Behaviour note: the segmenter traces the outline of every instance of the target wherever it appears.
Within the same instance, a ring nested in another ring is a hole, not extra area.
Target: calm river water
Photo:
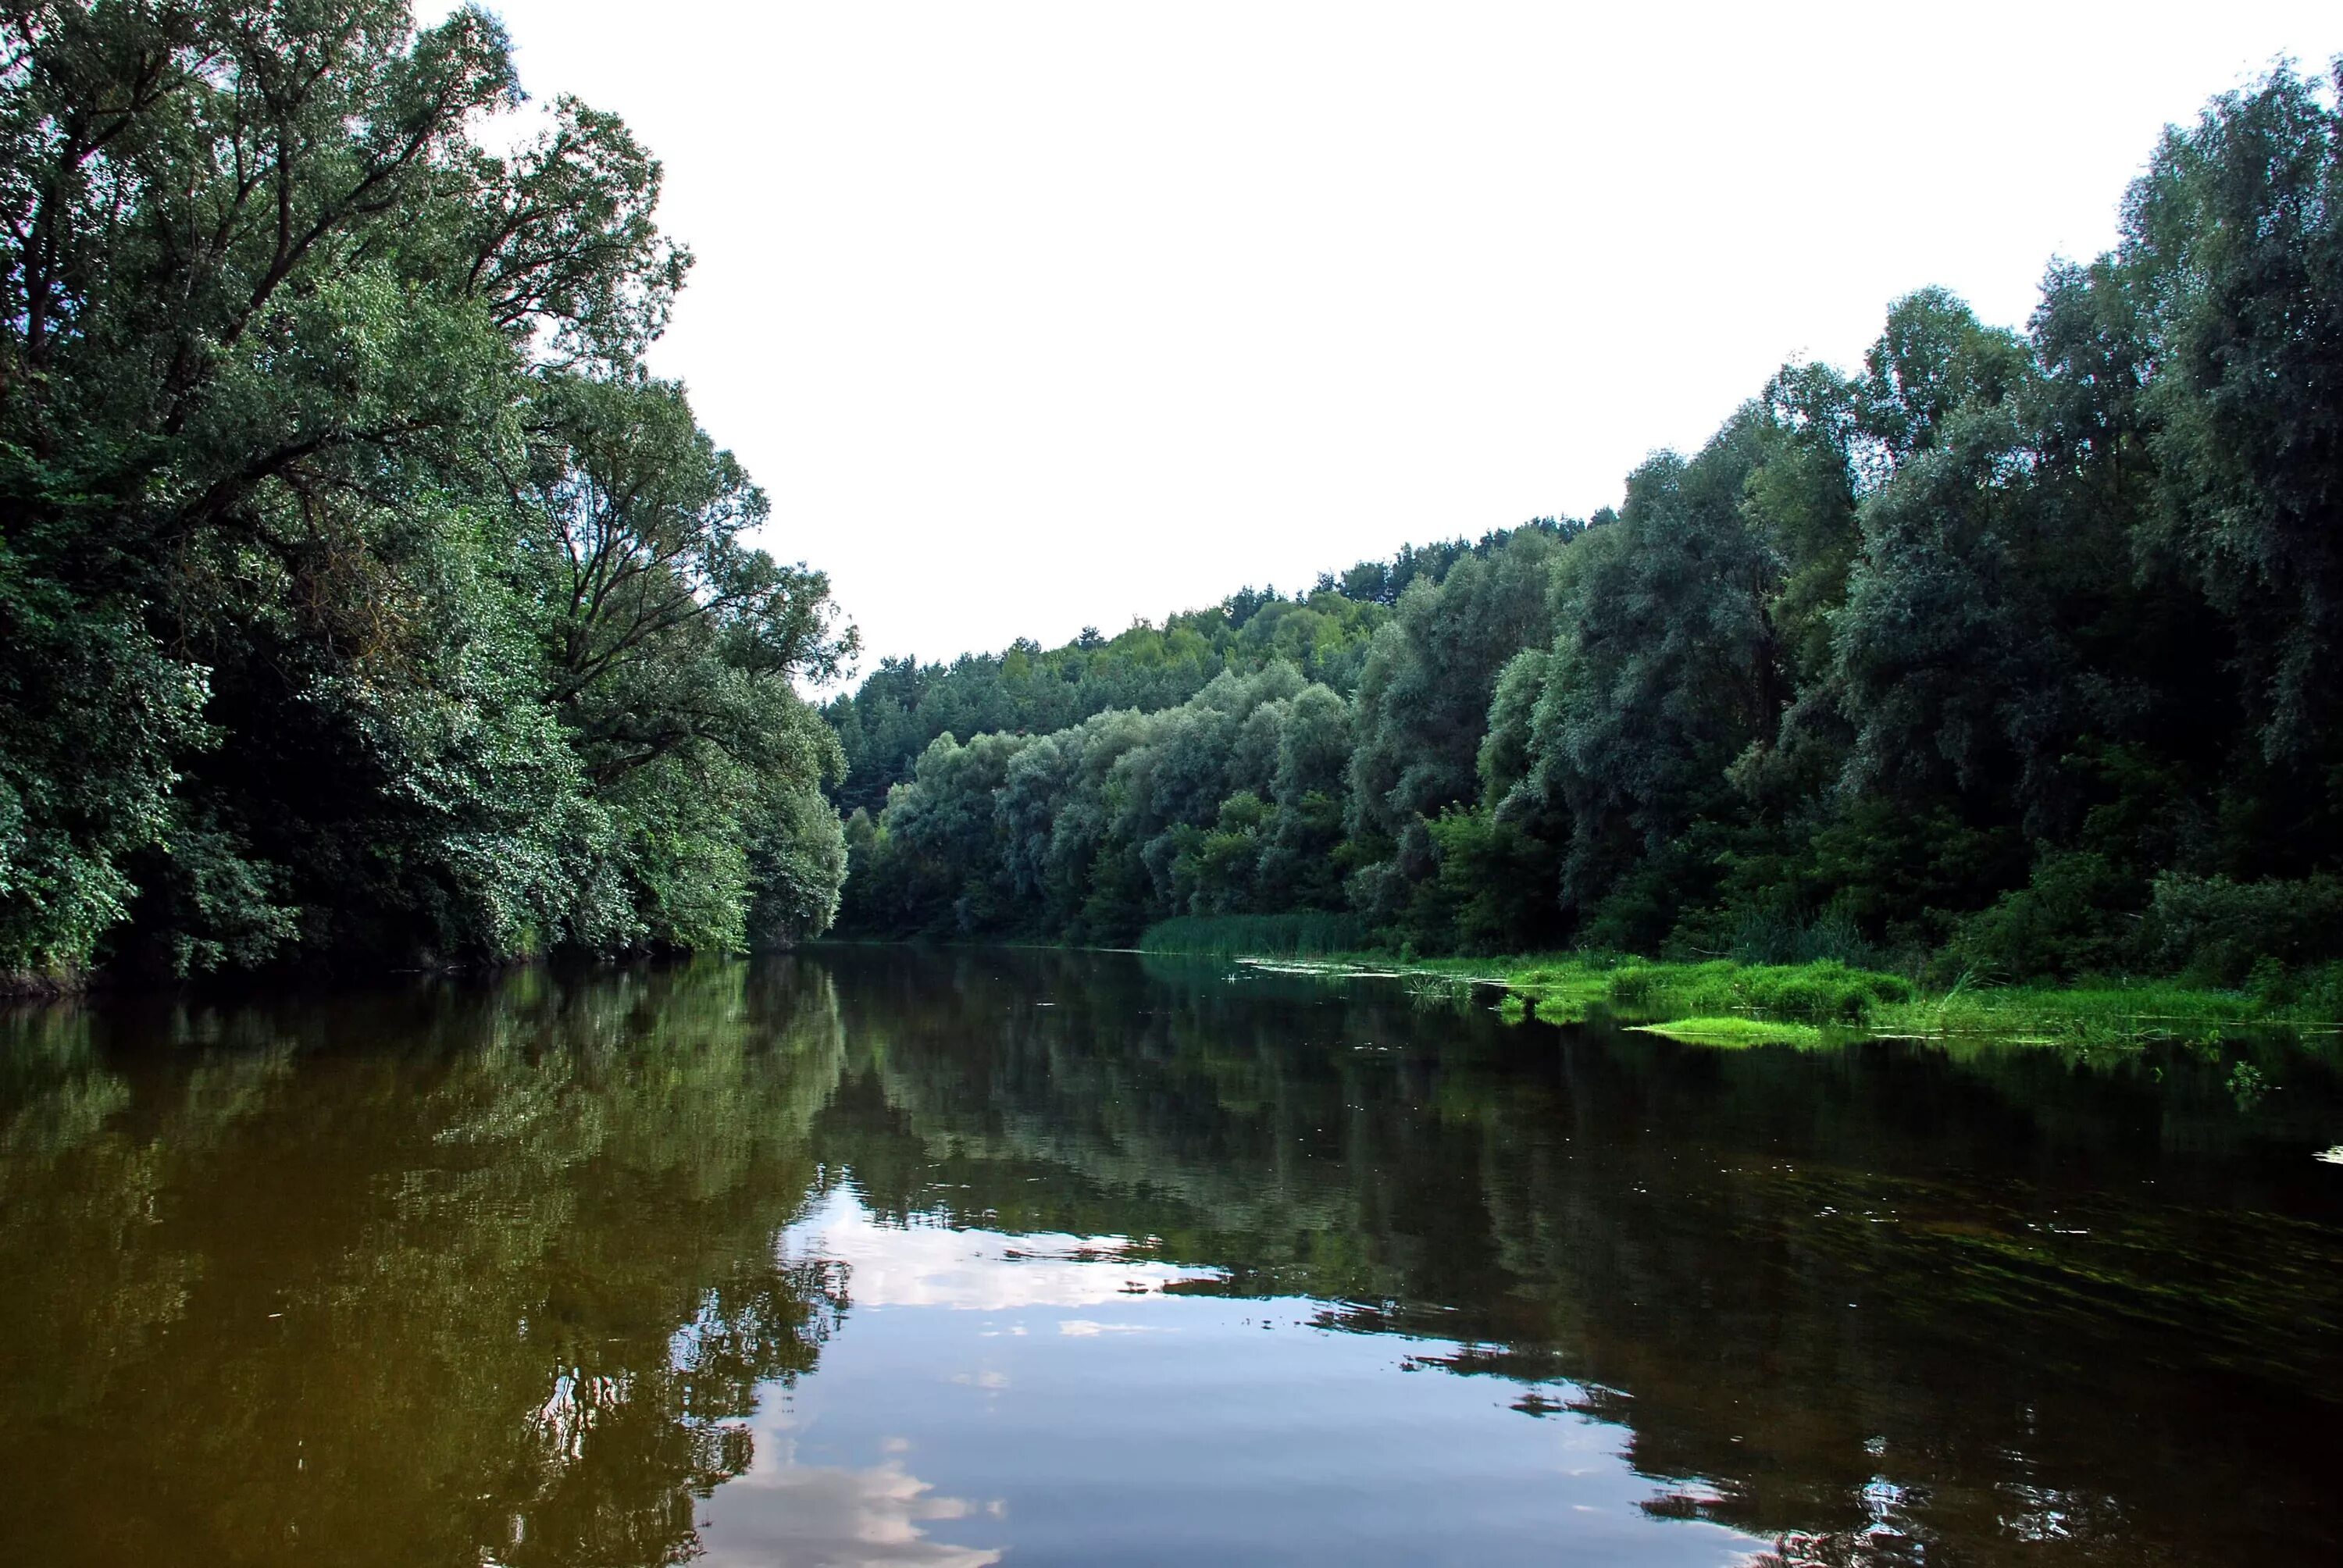
[[[31,1563],[938,1565],[1006,1563],[2270,1564],[2343,1563],[2343,1167],[2313,1157],[2343,1139],[2335,1053],[2164,1049],[2078,1063],[2051,1051],[1877,1043],[1828,1051],[1703,1050],[1606,1030],[1507,1028],[1471,1001],[1116,955],[843,949],[745,964],[548,974],[245,1001],[124,1000],[0,1016],[0,1562]]]

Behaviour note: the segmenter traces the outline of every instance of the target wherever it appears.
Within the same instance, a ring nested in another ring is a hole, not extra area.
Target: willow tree
[[[298,950],[504,955],[567,941],[624,946],[655,930],[572,670],[541,656],[539,584],[522,568],[543,528],[510,481],[547,405],[638,397],[640,353],[662,327],[689,258],[654,225],[660,168],[616,118],[561,99],[540,134],[508,157],[485,152],[472,131],[521,97],[499,25],[472,6],[418,30],[403,0],[59,2],[0,12],[0,638],[12,653],[0,673],[0,972],[66,975],[110,950],[195,968]],[[768,568],[763,618],[797,637],[745,654],[751,667],[819,670],[831,651],[820,576]],[[810,779],[803,747],[766,775]]]

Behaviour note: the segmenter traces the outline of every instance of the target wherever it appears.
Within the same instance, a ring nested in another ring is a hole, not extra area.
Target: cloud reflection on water
[[[783,1233],[777,1246],[782,1260],[844,1266],[851,1303],[864,1309],[917,1307],[976,1312],[1092,1306],[1154,1292],[1196,1272],[1129,1256],[1138,1243],[1120,1236],[1011,1235],[925,1224],[896,1225],[875,1219],[851,1191],[841,1188]],[[709,1568],[787,1568],[817,1564],[844,1568],[983,1568],[1001,1561],[1002,1550],[956,1545],[930,1538],[931,1525],[1002,1513],[1001,1506],[939,1494],[894,1456],[869,1468],[799,1464],[786,1416],[761,1431],[752,1470],[728,1485],[724,1525],[706,1539]],[[1060,1324],[1061,1333],[1080,1336],[1131,1328],[1076,1319]],[[1007,1380],[989,1372],[956,1379],[996,1390]],[[880,1445],[892,1456],[910,1446],[896,1438]]]
[[[799,1466],[788,1460],[783,1444],[772,1444],[773,1458],[763,1458],[725,1489],[729,1494],[760,1493],[757,1506],[727,1510],[724,1529],[709,1533],[704,1563],[713,1568],[986,1568],[1001,1561],[1002,1550],[956,1545],[929,1538],[929,1525],[997,1512],[962,1498],[937,1495],[932,1485],[910,1473],[897,1458],[862,1470],[836,1466]]]
[[[1125,1237],[1039,1234],[1015,1236],[926,1224],[895,1225],[876,1221],[851,1192],[840,1190],[784,1233],[779,1245],[784,1259],[842,1262],[849,1268],[849,1298],[860,1308],[923,1306],[990,1312],[1031,1307],[1081,1307],[1161,1291],[1167,1284],[1196,1277],[1198,1271],[1128,1256],[1140,1244]]]

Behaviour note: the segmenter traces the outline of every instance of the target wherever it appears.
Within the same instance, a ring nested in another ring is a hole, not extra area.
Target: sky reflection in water
[[[828,1534],[817,1561],[860,1563],[987,1563],[1010,1546],[1018,1561],[1549,1561],[1561,1542],[1599,1562],[1736,1564],[1764,1544],[1724,1528],[1663,1523],[1640,1507],[1655,1489],[1620,1461],[1617,1431],[1570,1412],[1543,1423],[1524,1420],[1516,1384],[1421,1375],[1412,1340],[1331,1330],[1313,1301],[1163,1292],[1168,1284],[1206,1282],[1193,1271],[1133,1258],[1128,1239],[1020,1234],[876,1222],[854,1193],[840,1190],[790,1231],[785,1248],[847,1263],[850,1327],[826,1349],[821,1370],[759,1417],[759,1462],[744,1482],[765,1479],[772,1498],[733,1485],[716,1494],[705,1539],[715,1564],[789,1561],[799,1475],[869,1497],[851,1543]],[[1548,1392],[1556,1407],[1573,1399],[1565,1384]]]
[[[757,1466],[714,1498],[703,1534],[712,1563],[970,1564],[1015,1561],[1549,1561],[1560,1542],[1591,1560],[1684,1564],[1745,1562],[1765,1543],[1713,1525],[1663,1523],[1641,1506],[1656,1490],[1619,1461],[1616,1431],[1561,1409],[1575,1397],[1567,1384],[1545,1391],[1560,1420],[1525,1422],[1518,1386],[1492,1380],[1420,1376],[1412,1340],[1339,1332],[1307,1298],[1241,1299],[1181,1291],[1218,1278],[1147,1260],[1127,1237],[1021,1234],[876,1221],[854,1192],[840,1188],[786,1234],[785,1251],[846,1265],[849,1327],[826,1348],[822,1370],[759,1412]]]

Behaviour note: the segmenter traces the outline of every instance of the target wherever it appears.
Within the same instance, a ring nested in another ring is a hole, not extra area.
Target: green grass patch
[[[1764,1018],[1815,1024],[1865,1025],[1878,1010],[1909,1003],[1916,994],[1911,983],[1900,977],[1825,960],[1793,966],[1745,965],[1726,960],[1685,964],[1590,956],[1499,965],[1500,979],[1531,1004],[1538,1017],[1553,1022],[1582,1021],[1598,1010],[1628,1022],[1665,1023],[1690,1018]]]
[[[1942,995],[1920,997],[1876,1010],[1865,1020],[1878,1033],[2029,1039],[2085,1045],[2136,1043],[2156,1039],[2213,1040],[2269,1028],[2332,1028],[2330,1020],[2289,1016],[2294,1010],[2271,1007],[2247,992],[2150,981],[2133,985],[2101,982],[2063,987],[2027,986],[2001,988],[1958,986]]]
[[[1632,1026],[1637,1030],[1691,1044],[1733,1048],[1767,1045],[1814,1046],[1823,1042],[1824,1031],[1815,1025],[1735,1016],[1689,1018],[1670,1022]]]
[[[2088,980],[2067,986],[1989,987],[1964,981],[1944,990],[1924,990],[1906,977],[1827,960],[1795,965],[1757,965],[1722,960],[1686,963],[1592,953],[1395,961],[1381,955],[1353,952],[1316,955],[1329,971],[1366,970],[1501,984],[1506,990],[1502,1015],[1567,1025],[1602,1017],[1683,1038],[1684,1029],[1725,1023],[1796,1026],[1818,1032],[1795,1038],[1808,1044],[1825,1029],[1887,1036],[2030,1041],[2086,1047],[2137,1045],[2156,1039],[2210,1042],[2268,1032],[2335,1033],[2335,1010],[2245,990],[2188,986],[2171,981]],[[1736,1040],[1754,1043],[1756,1037],[1743,1030]]]

